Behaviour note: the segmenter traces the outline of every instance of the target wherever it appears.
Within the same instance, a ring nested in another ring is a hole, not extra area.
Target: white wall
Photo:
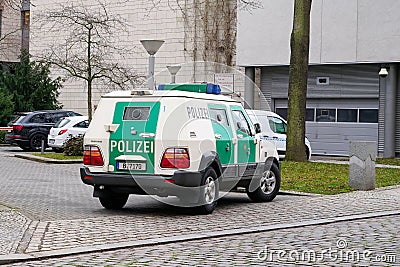
[[[21,32],[20,28],[21,14],[19,10],[12,8],[8,6],[4,6],[4,10],[2,12],[1,39],[0,43],[0,61],[11,62],[15,62],[19,61],[18,57],[20,53],[21,47]]]
[[[400,62],[400,34],[400,23],[400,1],[396,0],[313,0],[312,4],[311,19],[310,60],[311,64],[378,62]],[[290,57],[290,36],[292,28],[293,6],[294,0],[262,0],[263,8],[251,11],[239,10],[238,19],[237,66],[263,66],[288,65]]]
[[[168,65],[181,63],[185,62],[183,35],[183,23],[180,13],[171,9],[168,5],[167,1],[160,1],[157,7],[153,8],[152,1],[142,0],[129,1],[111,0],[107,0],[109,13],[119,15],[129,24],[128,32],[123,34],[118,42],[128,48],[133,49],[134,53],[127,55],[122,59],[114,59],[144,75],[147,76],[148,56],[146,52],[139,41],[142,39],[160,39],[165,40],[165,43],[156,55],[156,73],[162,70]],[[31,30],[30,51],[33,56],[39,57],[45,52],[49,45],[60,40],[64,40],[69,33],[67,27],[64,32],[53,31],[39,22],[42,15],[50,10],[58,9],[61,4],[72,3],[89,5],[94,4],[92,0],[79,1],[75,0],[54,0],[50,2],[47,0],[32,0],[31,14],[32,18]],[[67,80],[64,84],[59,100],[64,106],[64,108],[71,109],[86,114],[87,105],[85,83],[79,80]],[[110,90],[97,84],[95,89],[93,105],[97,104],[101,94]],[[53,69],[54,76],[64,76],[65,73]],[[180,76],[178,75],[177,79],[179,83]],[[175,1],[168,1],[173,4]],[[169,79],[169,75],[165,79]]]

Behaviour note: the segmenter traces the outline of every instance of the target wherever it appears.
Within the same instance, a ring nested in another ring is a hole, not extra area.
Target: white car
[[[63,150],[63,146],[67,139],[71,136],[77,136],[81,134],[85,134],[87,129],[89,125],[88,116],[76,116],[74,117],[67,117],[57,122],[51,129],[48,136],[48,146],[52,148],[55,152],[60,152]]]
[[[279,156],[280,160],[281,159],[285,158],[286,148],[286,143],[287,123],[284,119],[277,114],[269,111],[257,110],[246,110],[249,116],[253,123],[259,123],[261,127],[261,134],[269,140],[273,141],[276,145]],[[310,141],[305,137],[306,152],[308,161],[311,157],[311,153],[312,153]]]

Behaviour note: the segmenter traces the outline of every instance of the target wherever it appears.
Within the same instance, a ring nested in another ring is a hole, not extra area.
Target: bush
[[[0,144],[5,144],[5,136],[6,132],[4,131],[0,131]]]
[[[84,136],[83,135],[79,135],[75,137],[73,137],[71,136],[66,142],[63,147],[64,151],[64,155],[69,156],[83,156],[83,140]]]

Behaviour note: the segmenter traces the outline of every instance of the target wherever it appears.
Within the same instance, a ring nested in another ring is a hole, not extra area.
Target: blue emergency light
[[[218,84],[204,83],[202,84],[161,84],[158,86],[158,90],[175,90],[191,92],[203,93],[219,95],[221,92],[220,86]]]

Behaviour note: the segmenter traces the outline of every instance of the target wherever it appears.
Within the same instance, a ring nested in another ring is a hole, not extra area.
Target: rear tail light
[[[13,131],[20,131],[24,128],[23,127],[22,125],[13,125]]]
[[[169,148],[165,150],[165,151],[161,161],[161,167],[164,168],[173,168],[182,169],[189,168],[190,166],[190,159],[188,151],[186,148]]]
[[[59,131],[58,135],[62,135],[68,131],[67,129],[63,129]]]
[[[84,155],[83,157],[84,165],[101,166],[105,165],[104,164],[102,155],[100,149],[96,146],[92,146],[86,145],[88,146],[84,146]]]

